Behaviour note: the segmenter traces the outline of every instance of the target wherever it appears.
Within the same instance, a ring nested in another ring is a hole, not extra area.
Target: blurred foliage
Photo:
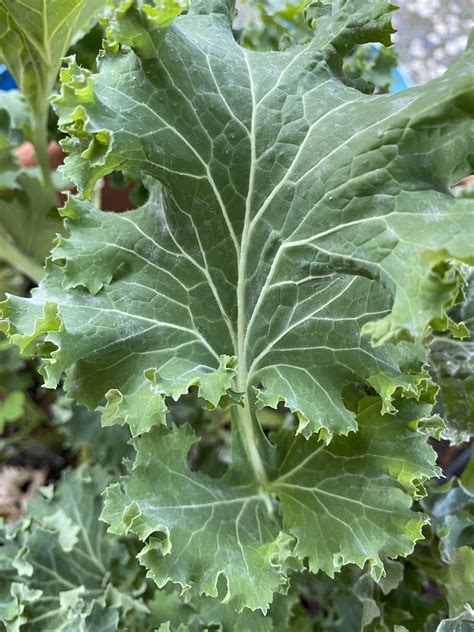
[[[445,335],[436,336],[431,343],[430,362],[434,378],[440,389],[438,399],[438,408],[447,425],[444,437],[454,443],[461,443],[470,439],[474,434],[474,273],[474,268],[464,267],[464,273],[466,284],[461,301],[457,306],[452,309],[450,315],[454,322],[458,324],[464,324],[465,330],[464,338],[458,339]]]
[[[312,37],[312,32],[307,23],[305,16],[305,8],[309,5],[309,0],[244,0],[242,4],[242,14],[237,25],[239,39],[242,45],[255,50],[268,51],[283,48],[293,43],[300,44],[304,43]]]

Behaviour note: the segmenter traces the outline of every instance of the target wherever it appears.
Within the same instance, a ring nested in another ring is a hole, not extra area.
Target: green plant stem
[[[48,154],[48,129],[47,127],[49,106],[46,98],[40,105],[31,104],[32,118],[32,134],[31,138],[35,151],[37,161],[41,171],[44,186],[50,190],[54,191],[51,168],[50,169]],[[35,282],[39,283],[43,277],[43,267],[33,259],[21,252],[5,231],[0,227],[0,259],[4,261]]]
[[[246,324],[244,304],[245,298],[244,282],[246,267],[242,262],[239,267],[239,281],[238,292],[239,296],[238,333],[238,353],[239,367],[236,382],[237,391],[246,393],[243,407],[235,406],[231,407],[231,413],[233,426],[239,429],[243,446],[254,473],[259,486],[265,491],[268,487],[268,477],[258,447],[256,428],[258,421],[251,405],[253,395],[247,387],[248,377],[245,356]]]
[[[255,431],[255,422],[247,401],[243,407],[239,406],[232,406],[231,411],[231,417],[233,425],[239,429],[240,433],[240,437],[246,454],[260,487],[265,491],[268,487],[268,480],[265,468],[258,447],[257,437]]]
[[[32,107],[32,143],[34,147],[38,164],[41,170],[44,185],[50,189],[54,189],[52,178],[52,172],[49,164],[48,149],[48,116],[49,106],[46,98],[44,104]]]
[[[0,258],[36,283],[39,283],[43,277],[43,268],[34,260],[21,252],[8,238],[0,226]]]
[[[102,207],[102,196],[104,184],[104,179],[102,178],[97,181],[97,182],[94,187],[93,194],[92,202],[95,208],[99,209],[99,211]]]
[[[240,246],[237,250],[238,268],[237,300],[238,304],[237,333],[237,354],[239,365],[236,382],[238,391],[246,393],[244,407],[233,407],[232,419],[239,429],[241,434],[241,439],[246,453],[255,474],[256,479],[265,494],[268,487],[268,479],[265,467],[259,451],[259,443],[256,431],[258,424],[253,405],[253,394],[248,387],[248,369],[246,355],[247,330],[248,326],[245,306],[246,302],[246,291],[248,244],[250,226],[251,208],[255,183],[255,166],[257,162],[256,153],[256,105],[254,100],[252,114],[251,152],[252,158],[248,192],[246,202],[244,225]],[[251,85],[252,99],[255,100],[250,68],[249,75],[251,79]]]

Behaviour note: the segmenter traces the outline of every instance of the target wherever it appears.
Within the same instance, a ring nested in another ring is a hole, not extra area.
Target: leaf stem
[[[0,258],[36,283],[39,283],[43,277],[43,267],[31,258],[20,251],[8,237],[0,226]]]
[[[246,264],[247,250],[243,247],[239,263],[238,294],[238,331],[237,338],[238,346],[237,353],[239,365],[237,377],[237,390],[246,394],[243,407],[237,406],[232,407],[232,421],[239,428],[243,445],[257,481],[262,488],[266,489],[268,485],[268,480],[264,464],[259,451],[255,427],[258,422],[251,405],[252,395],[249,388],[246,356],[247,324],[245,305],[246,293],[245,288],[247,268]],[[244,241],[247,228],[244,228]]]
[[[239,406],[232,406],[231,413],[232,423],[238,427],[240,432],[240,437],[248,459],[252,467],[256,479],[263,490],[267,489],[268,485],[268,480],[265,468],[258,447],[257,439],[255,431],[255,423],[249,406],[247,401],[243,407]]]
[[[53,190],[54,188],[48,154],[48,118],[49,106],[46,98],[45,104],[35,105],[32,104],[32,134],[31,138],[35,151],[38,164],[41,170],[44,185]]]
[[[103,209],[102,208],[102,198],[104,183],[104,179],[100,178],[94,186],[93,193],[92,202],[93,206],[99,210]]]
[[[42,178],[44,186],[54,192],[54,187],[48,154],[48,117],[49,107],[47,99],[44,99],[44,104],[41,100],[30,102],[32,117],[31,139],[36,155],[36,159],[41,170]],[[0,260],[4,261],[35,282],[39,283],[43,277],[43,267],[32,258],[25,254],[18,248],[5,230],[0,227]]]

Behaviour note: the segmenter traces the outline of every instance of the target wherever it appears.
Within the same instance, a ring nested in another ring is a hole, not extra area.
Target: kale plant
[[[102,425],[129,426],[136,452],[125,475],[108,487],[102,518],[117,537],[136,536],[141,543],[138,558],[159,589],[174,584],[190,603],[210,596],[248,617],[248,609],[265,612],[285,594],[290,605],[297,576],[322,572],[332,577],[349,564],[365,570],[369,582],[384,581],[396,558],[410,555],[429,519],[414,502],[426,495],[425,482],[441,474],[428,439],[443,432],[443,422],[433,411],[437,389],[427,368],[429,341],[440,331],[461,340],[469,332],[447,312],[463,299],[464,264],[473,264],[474,223],[472,199],[453,195],[451,187],[473,170],[473,41],[459,61],[439,80],[399,93],[370,95],[356,88],[345,63],[356,47],[370,42],[391,45],[393,5],[385,0],[339,0],[311,3],[305,12],[311,40],[280,51],[258,52],[240,46],[232,30],[236,2],[229,0],[160,1],[127,0],[115,3],[103,20],[107,36],[95,72],[81,68],[73,57],[61,71],[61,90],[53,102],[69,155],[63,172],[79,190],[62,209],[66,229],[47,260],[45,277],[29,298],[11,296],[2,306],[3,330],[24,354],[39,356],[46,387],[55,388],[63,378],[68,397],[102,413]],[[143,205],[123,214],[106,214],[91,203],[98,181],[117,171],[143,184]],[[174,414],[185,396],[194,396],[212,419]],[[254,629],[272,628],[271,619],[254,618]],[[471,617],[460,601],[449,615]]]

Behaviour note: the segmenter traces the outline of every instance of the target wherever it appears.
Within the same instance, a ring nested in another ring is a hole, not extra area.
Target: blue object
[[[0,64],[0,91],[9,91],[17,88],[17,85],[13,77],[10,73],[7,68],[4,64]]]
[[[407,74],[402,67],[398,66],[393,70],[392,75],[392,83],[390,88],[390,92],[394,93],[399,92],[408,88],[413,85],[409,78]]]

